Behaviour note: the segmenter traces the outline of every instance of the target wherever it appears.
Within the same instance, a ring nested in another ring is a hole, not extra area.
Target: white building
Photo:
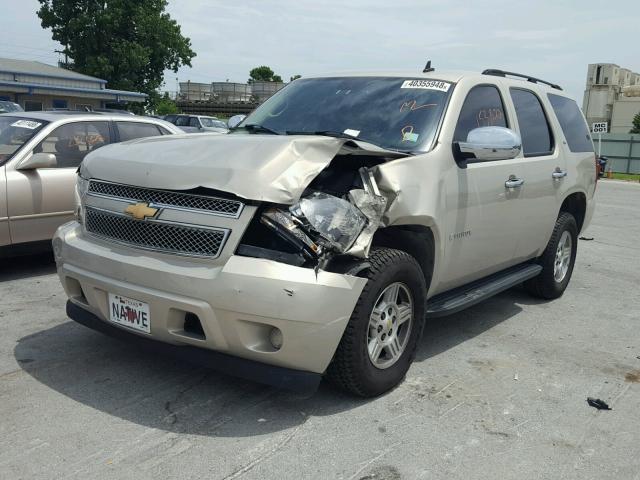
[[[595,122],[609,122],[611,133],[628,133],[632,126],[632,120],[635,115],[640,112],[640,74],[611,63],[589,64],[586,81],[586,87],[583,100],[583,111],[590,125]]]

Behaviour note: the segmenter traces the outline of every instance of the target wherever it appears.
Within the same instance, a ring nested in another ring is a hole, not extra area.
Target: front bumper
[[[226,374],[231,374],[245,379],[307,394],[311,394],[316,391],[321,379],[320,374],[274,366],[232,356],[206,349],[188,346],[175,346],[132,334],[128,330],[117,327],[105,321],[69,300],[66,309],[67,315],[76,322],[100,332],[131,343],[152,354],[168,356],[210,368]]]
[[[71,222],[59,227],[53,241],[58,273],[71,305],[72,318],[93,318],[113,329],[151,341],[157,341],[180,347],[195,347],[270,365],[321,375],[328,366],[366,281],[362,278],[322,271],[315,273],[312,269],[296,267],[268,260],[231,255],[226,261],[207,261],[139,250],[106,242],[86,236],[77,222]],[[151,334],[142,333],[109,322],[108,293],[120,294],[149,304]],[[199,336],[185,330],[185,316],[188,312],[199,318],[205,335]],[[273,326],[281,330],[283,340],[282,347],[276,350],[268,339]],[[78,314],[79,308],[87,314]]]

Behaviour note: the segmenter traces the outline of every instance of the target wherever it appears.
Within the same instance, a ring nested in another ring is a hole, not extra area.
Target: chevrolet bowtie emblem
[[[150,207],[148,203],[139,203],[132,205],[130,205],[125,209],[125,213],[130,215],[136,219],[141,220],[152,217],[156,215],[159,209]]]

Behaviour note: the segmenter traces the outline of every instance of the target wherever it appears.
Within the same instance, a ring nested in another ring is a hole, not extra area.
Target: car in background
[[[220,120],[215,117],[198,115],[175,115],[175,118],[171,117],[165,119],[188,133],[227,133],[229,130],[226,123]]]
[[[74,189],[77,170],[85,155],[105,145],[139,138],[183,133],[180,129],[162,120],[118,114],[69,112],[15,112],[0,114],[0,256],[39,249],[48,244],[58,226],[74,218]]]
[[[8,101],[0,101],[0,113],[15,112],[19,112],[23,111],[22,107],[16,103]]]

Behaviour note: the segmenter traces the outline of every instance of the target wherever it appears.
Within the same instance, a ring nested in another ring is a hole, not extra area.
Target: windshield
[[[9,159],[45,125],[49,122],[43,120],[0,115],[0,164]]]
[[[296,80],[258,107],[240,126],[259,125],[281,134],[324,133],[346,134],[388,149],[409,152],[429,150],[451,90],[452,83],[437,80],[376,77],[338,77],[334,78],[300,79]]]
[[[224,122],[214,119],[206,117],[200,117],[200,120],[204,128],[205,127],[226,128],[226,124]]]
[[[0,101],[0,113],[22,111],[22,108],[18,105],[12,102],[6,101]]]

